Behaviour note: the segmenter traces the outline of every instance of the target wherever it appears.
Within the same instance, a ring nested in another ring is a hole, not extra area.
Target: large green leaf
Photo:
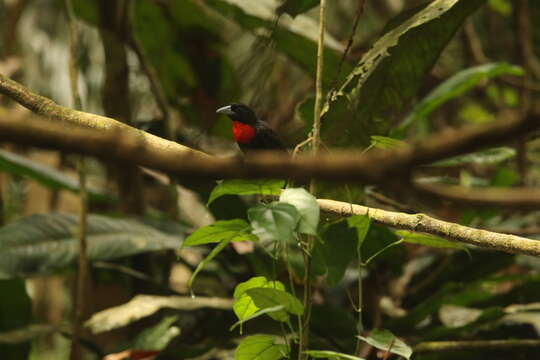
[[[304,311],[302,303],[295,297],[286,291],[266,287],[268,288],[258,288],[248,289],[246,292],[253,300],[256,306],[261,309],[275,307],[280,305],[284,306],[284,310],[294,315],[301,315]],[[280,313],[268,314],[276,320],[285,321],[289,317],[273,316]]]
[[[289,351],[286,345],[282,344],[276,344],[275,342],[276,338],[274,336],[264,335],[255,335],[244,338],[237,348],[235,354],[235,360],[278,360],[287,356]]]
[[[0,229],[0,279],[4,279],[39,275],[63,268],[74,263],[78,256],[78,217],[74,215],[58,214],[36,215],[23,218],[17,222],[7,225]],[[134,220],[114,219],[96,215],[89,215],[88,220],[87,240],[88,244],[88,257],[90,261],[114,259],[144,252],[179,248],[182,235],[173,236],[166,234]]]
[[[299,15],[292,21],[283,21],[291,19],[281,19],[280,24],[274,31],[272,35],[276,49],[283,53],[314,77],[316,73],[316,64],[318,23],[305,15]],[[262,29],[272,29],[275,22],[278,2],[271,0],[205,0],[207,5],[235,22],[246,30],[260,34]],[[323,80],[325,84],[330,85],[336,76],[336,71],[339,66],[341,56],[339,52],[343,49],[342,45],[329,34],[325,35],[325,49],[324,53],[325,65]],[[344,73],[350,72],[350,64],[344,63]]]
[[[290,204],[296,207],[300,216],[300,219],[298,223],[298,231],[307,234],[316,235],[319,222],[320,212],[320,208],[316,198],[311,194],[302,188],[290,188],[283,191],[280,197],[280,202]]]
[[[371,220],[368,215],[356,215],[348,218],[347,221],[349,227],[356,229],[357,235],[357,249],[360,250],[367,235],[371,224]]]
[[[0,150],[0,172],[7,172],[13,174],[30,178],[50,188],[67,190],[78,193],[80,189],[78,181],[53,168],[44,165],[33,161],[25,157],[4,150]],[[88,194],[91,199],[105,199],[110,196],[90,186],[87,188]]]
[[[357,255],[358,240],[354,229],[348,227],[345,221],[330,226],[323,232],[322,237],[323,241],[317,241],[313,250],[313,258],[314,266],[322,268],[322,272],[326,271],[328,284],[334,286],[342,279],[348,266]]]
[[[265,179],[259,180],[246,180],[235,179],[231,180],[224,180],[214,187],[209,197],[208,204],[210,204],[219,197],[226,195],[252,195],[256,194],[267,195],[279,195],[285,184],[285,180],[269,180]]]
[[[325,141],[330,144],[341,145],[368,145],[370,135],[385,135],[395,119],[411,101],[422,84],[422,80],[432,67],[442,51],[466,18],[485,2],[485,0],[434,0],[394,27],[376,42],[372,48],[364,55],[335,96],[324,106],[325,122],[322,130]]]
[[[251,229],[248,223],[241,219],[230,220],[218,221],[213,224],[203,227],[199,229],[186,238],[182,245],[184,247],[200,245],[211,243],[217,243],[224,240],[235,241],[256,241],[257,239],[255,235],[248,233]]]
[[[504,75],[522,76],[524,72],[521,67],[502,62],[481,65],[463,70],[457,73],[438,86],[433,90],[416,105],[409,115],[395,130],[395,134],[403,135],[408,128],[415,123],[425,120],[432,112],[448,101],[461,95],[468,91],[486,79]]]
[[[294,234],[299,218],[299,214],[296,208],[290,204],[274,202],[270,204],[260,204],[248,210],[248,215],[252,228],[252,232],[256,235],[264,242],[271,242],[276,241],[283,242],[287,242],[293,239]]]
[[[252,298],[247,291],[251,289],[257,289],[266,288],[280,290],[285,290],[285,286],[279,281],[271,281],[264,277],[254,277],[245,282],[238,284],[235,289],[234,296],[235,301],[233,307],[235,313],[239,320],[246,320],[262,309],[262,307],[257,306]]]
[[[412,349],[406,343],[399,339],[389,331],[385,329],[374,329],[368,337],[358,336],[360,339],[365,341],[369,344],[381,350],[390,352],[401,356],[409,360],[412,354]]]

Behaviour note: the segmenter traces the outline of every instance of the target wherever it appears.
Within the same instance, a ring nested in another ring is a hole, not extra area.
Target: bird
[[[217,109],[216,113],[227,115],[232,121],[232,126],[233,136],[243,153],[255,150],[286,150],[286,147],[280,139],[276,132],[264,121],[259,119],[253,110],[245,104],[234,103]]]

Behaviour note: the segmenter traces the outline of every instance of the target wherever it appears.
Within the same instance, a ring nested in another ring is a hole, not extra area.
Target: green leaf
[[[286,0],[278,9],[278,13],[286,13],[294,17],[298,15],[306,12],[315,7],[319,5],[320,0]]]
[[[231,331],[235,329],[237,327],[242,325],[246,322],[259,317],[263,315],[272,313],[277,312],[283,313],[285,306],[283,305],[276,305],[278,306],[270,307],[259,310],[245,319],[239,320],[231,326],[229,330]],[[287,320],[286,318],[285,321]]]
[[[257,239],[255,235],[248,233],[251,229],[249,225],[245,220],[239,219],[230,220],[218,221],[210,225],[200,228],[186,238],[182,245],[184,247],[194,246],[211,243],[217,243],[224,240],[235,241],[256,241]]]
[[[268,288],[253,288],[246,291],[247,294],[252,298],[254,303],[258,308],[263,309],[282,305],[285,307],[285,311],[294,315],[301,315],[304,311],[302,303],[295,297],[291,294],[283,290]],[[285,314],[278,313],[270,313],[269,316],[278,321],[287,321],[289,317]]]
[[[269,180],[265,179],[259,180],[240,180],[234,179],[232,180],[223,180],[214,188],[209,197],[208,204],[210,204],[219,197],[226,195],[252,195],[256,194],[267,195],[275,195],[279,196],[283,187],[285,186],[285,180]]]
[[[204,260],[200,262],[188,281],[188,288],[192,289],[192,285],[195,279],[199,272],[223,250],[231,241],[230,239],[224,239],[210,252]]]
[[[515,149],[507,147],[498,147],[463,155],[443,160],[430,164],[430,166],[443,167],[451,167],[460,166],[468,164],[488,165],[500,163],[509,159],[515,157],[516,153]]]
[[[468,16],[474,12],[485,0],[435,0],[422,7],[416,9],[414,14],[403,20],[403,16],[393,22],[391,30],[385,33],[361,59],[350,74],[335,96],[326,103],[323,110],[324,118],[322,131],[323,139],[327,144],[345,146],[368,145],[370,135],[385,135],[392,125],[402,113],[404,108],[409,105],[422,85],[423,79],[433,66],[440,54]]]
[[[298,225],[298,231],[306,234],[317,235],[317,230],[320,214],[320,208],[315,197],[303,188],[290,188],[283,191],[280,197],[280,203],[287,203],[293,205],[298,211],[300,218]]]
[[[389,330],[383,329],[374,329],[367,338],[361,336],[357,336],[358,338],[379,349],[385,351],[393,353],[403,357],[409,360],[412,353],[412,349],[404,342],[393,335]]]
[[[0,150],[0,172],[5,172],[30,178],[52,189],[66,190],[77,193],[80,191],[79,184],[77,180],[55,169],[33,161],[27,158],[4,150]],[[90,199],[101,200],[110,198],[112,197],[90,186],[88,186],[88,194]]]
[[[379,261],[384,262],[386,267],[391,268],[395,271],[401,271],[403,264],[403,249],[396,246],[402,242],[396,235],[396,234],[388,229],[388,227],[375,224],[371,224],[361,248],[362,260],[365,262]]]
[[[261,308],[255,305],[253,298],[247,293],[248,290],[256,288],[269,288],[279,290],[285,290],[285,286],[279,281],[270,281],[265,277],[253,277],[247,281],[239,284],[235,287],[234,297],[235,301],[233,305],[233,310],[240,321],[241,320],[246,320],[253,315],[258,312]]]
[[[401,147],[406,146],[408,145],[404,142],[400,140],[388,137],[382,136],[377,136],[373,135],[375,136],[371,136],[371,141],[370,145],[376,148],[387,150],[391,149],[395,149]]]
[[[411,232],[403,230],[400,230],[395,233],[400,236],[405,242],[410,243],[422,245],[437,248],[442,248],[462,250],[469,252],[466,246],[459,243],[454,242],[438,237],[430,235]]]
[[[304,353],[310,356],[315,358],[319,358],[335,360],[343,359],[350,360],[365,360],[362,358],[346,354],[336,352],[332,351],[314,350],[311,350],[309,351],[304,351]]]
[[[288,356],[289,351],[286,345],[282,344],[275,344],[275,336],[263,335],[255,335],[244,338],[237,348],[235,354],[235,360],[278,360]]]
[[[276,13],[279,2],[272,0],[212,0],[204,2],[207,6],[212,8],[222,16],[229,18],[243,28],[259,36],[261,35],[261,29],[274,30],[271,36],[272,44],[276,50],[284,54],[315,79],[317,63],[317,45],[318,23],[310,17],[300,14],[292,22],[283,21],[274,29],[276,21]],[[341,59],[341,54],[344,48],[331,34],[326,33],[325,38],[323,81],[325,85],[330,86],[336,77],[336,70],[339,66]],[[343,65],[343,73],[347,74],[350,70],[350,66],[346,61]]]
[[[176,326],[171,326],[180,318],[177,316],[166,316],[159,323],[152,327],[147,328],[137,335],[132,348],[136,350],[163,350],[168,345],[171,340],[180,334],[180,328]]]
[[[508,16],[512,14],[513,9],[513,5],[511,1],[509,0],[489,0],[488,3],[490,8],[502,15],[504,16]]]
[[[507,167],[499,167],[496,171],[491,180],[489,185],[500,187],[509,187],[517,183],[520,179],[520,175],[515,171]]]
[[[251,224],[253,234],[257,235],[260,240],[266,242],[280,241],[281,242],[287,242],[293,239],[294,234],[299,218],[299,214],[296,208],[290,204],[274,202],[270,204],[260,204],[248,210],[248,217]]]
[[[370,228],[371,220],[368,215],[356,215],[348,218],[347,221],[349,227],[356,229],[357,233],[357,239],[358,241],[357,246],[357,250],[360,250]]]
[[[233,297],[236,299],[238,299],[245,294],[247,290],[254,288],[272,288],[282,290],[286,289],[285,288],[284,284],[279,281],[275,281],[269,280],[263,276],[257,276],[259,277],[254,277],[248,280],[237,285],[235,289]]]
[[[78,216],[62,214],[48,214],[46,215],[33,215],[19,220],[0,229],[0,248],[2,252],[0,259],[0,279],[41,275],[47,273],[58,270],[75,263],[78,257]],[[133,255],[145,252],[179,248],[182,235],[169,235],[134,220],[108,218],[103,216],[95,215],[89,215],[88,220],[87,238],[88,246],[88,257],[90,261],[107,260]]]
[[[450,100],[462,95],[485,80],[503,75],[523,76],[524,72],[521,67],[502,62],[481,65],[463,70],[457,73],[438,86],[433,90],[417,104],[409,115],[393,132],[404,136],[405,131],[412,125],[427,118],[432,112]]]
[[[335,286],[343,277],[346,270],[351,262],[357,255],[358,240],[354,230],[348,227],[345,222],[340,222],[326,228],[322,235],[323,241],[317,241],[313,250],[313,261],[314,265],[326,270],[328,285]]]

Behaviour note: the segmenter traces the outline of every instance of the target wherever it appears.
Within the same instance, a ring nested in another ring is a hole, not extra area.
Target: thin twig
[[[334,79],[332,83],[332,88],[329,93],[329,98],[333,98],[332,97],[336,90],[341,73],[343,65],[352,47],[354,40],[355,35],[359,24],[359,20],[363,13],[365,5],[365,0],[358,0],[358,5],[356,13],[350,35],[345,49],[340,60],[336,74]]]
[[[323,99],[323,84],[322,84],[324,64],[324,41],[325,29],[326,7],[326,0],[320,0],[319,25],[319,31],[317,57],[316,84],[316,88],[313,125],[311,138],[312,150],[312,154],[315,158],[318,155],[321,144],[321,138],[320,134],[321,124],[321,106]],[[299,351],[299,359],[307,359],[308,357],[305,352],[309,347],[309,338],[310,334],[309,330],[311,314],[311,309],[312,303],[311,299],[312,295],[311,270],[311,252],[315,239],[313,235],[308,235],[306,248],[303,252],[304,264],[304,296],[303,300],[304,306],[304,315],[302,327],[302,336],[300,340]],[[316,196],[316,183],[315,179],[311,179],[310,184],[310,193]]]
[[[468,19],[465,23],[463,27],[463,32],[468,50],[474,60],[475,63],[480,64],[486,63],[490,60],[486,56],[482,48],[482,44],[474,26],[472,19]]]

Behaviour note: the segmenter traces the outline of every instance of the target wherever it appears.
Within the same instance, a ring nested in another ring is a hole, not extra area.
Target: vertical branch
[[[324,41],[325,29],[326,7],[326,0],[320,0],[319,31],[317,56],[316,87],[314,117],[312,133],[312,152],[313,156],[317,156],[321,145],[321,138],[320,134],[321,122],[321,106],[323,99],[323,85],[322,81],[324,65]],[[311,314],[311,297],[312,293],[311,274],[311,251],[316,237],[310,235],[307,239],[306,248],[304,252],[304,311],[304,316],[302,326],[302,333],[299,348],[299,359],[307,359],[307,356],[303,352],[309,348],[309,339],[310,333],[309,329]],[[315,180],[311,180],[310,185],[310,192],[315,196],[317,189]]]
[[[97,4],[99,20],[99,30],[102,40],[105,59],[105,75],[102,98],[104,111],[107,116],[128,124],[132,124],[132,116],[129,83],[129,67],[127,61],[127,54],[125,43],[127,37],[128,13],[129,5],[128,0],[97,0]],[[120,200],[120,210],[126,214],[143,214],[145,207],[142,186],[142,176],[140,170],[136,167],[128,164],[116,163],[109,163],[109,170],[115,178]]]
[[[325,24],[326,0],[321,0],[320,5],[320,22],[318,44],[317,59],[316,82],[315,107],[314,108],[314,117],[312,133],[312,151],[314,156],[318,155],[321,143],[320,133],[321,123],[321,106],[323,94],[322,82],[324,63],[324,46]],[[311,192],[315,192],[316,186],[313,180],[310,186]]]
[[[70,353],[70,360],[81,359],[81,340],[83,328],[83,323],[85,315],[85,295],[87,287],[88,275],[87,241],[86,237],[87,227],[88,198],[86,188],[86,173],[85,168],[84,159],[81,155],[78,159],[77,164],[79,179],[81,207],[79,221],[79,250],[78,269],[76,285],[76,291],[74,297],[74,304],[75,312],[73,324],[72,339],[72,343]],[[65,4],[69,28],[70,46],[69,73],[70,83],[74,107],[78,110],[81,110],[82,106],[80,95],[78,91],[78,73],[77,69],[78,47],[78,30],[72,6],[71,0],[65,0]]]
[[[4,6],[6,6],[8,15],[6,18],[6,22],[2,29],[3,50],[0,56],[6,58],[14,54],[17,44],[17,27],[20,20],[25,9],[29,2],[28,0],[19,0],[15,2],[6,2]]]

